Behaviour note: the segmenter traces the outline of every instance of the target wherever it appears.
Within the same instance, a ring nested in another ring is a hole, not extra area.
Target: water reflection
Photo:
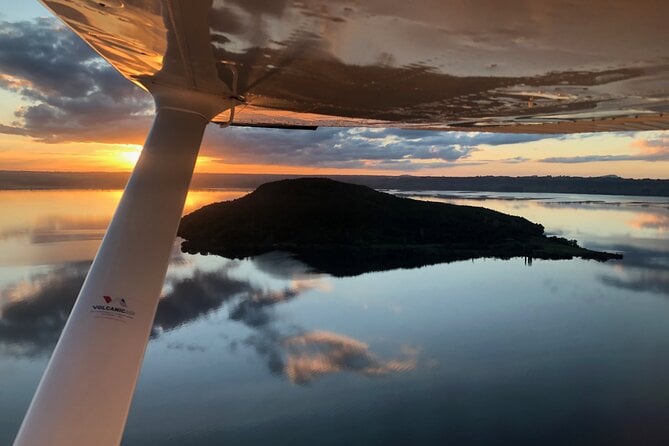
[[[559,231],[593,249],[624,252],[624,260],[605,263],[582,261],[536,261],[527,269],[522,259],[455,262],[412,269],[394,269],[341,278],[313,272],[313,268],[282,252],[241,260],[181,253],[176,243],[123,444],[216,445],[220,443],[258,445],[276,440],[277,444],[493,444],[666,444],[669,439],[668,415],[669,379],[664,371],[669,368],[669,237],[657,225],[629,224],[669,215],[669,209],[656,205],[626,204],[617,197],[599,197],[621,205],[585,204],[591,198],[558,196],[516,200],[469,200],[460,196],[451,200],[494,208],[541,222],[552,233]],[[30,236],[37,227],[56,235],[99,230],[103,219],[92,218],[76,202],[90,203],[93,217],[102,215],[114,196],[106,192],[80,191],[63,197],[62,212],[49,204],[49,193],[33,192],[16,201],[0,199],[0,204],[14,215],[0,214],[0,230],[7,234],[0,245],[0,369],[0,444],[10,444],[92,259],[82,242],[95,249],[99,240],[83,241],[65,236],[40,240]],[[200,192],[198,204],[227,198],[223,192]],[[581,202],[576,206],[545,206],[546,201]],[[30,250],[30,262],[11,262]]]
[[[23,236],[30,237],[30,243],[45,243],[68,240],[81,240],[98,239],[102,237],[109,221],[108,218],[100,217],[70,217],[59,215],[50,216],[37,218],[31,226],[22,226],[5,228],[0,234],[0,241]]]
[[[156,319],[156,327],[165,328],[165,314],[173,314],[176,320],[173,326],[188,321],[182,317],[192,311],[198,302],[202,303],[196,311],[198,317],[228,301],[228,318],[243,324],[253,330],[252,334],[240,341],[231,341],[231,347],[236,350],[241,344],[251,348],[263,359],[271,374],[285,376],[291,381],[298,384],[306,384],[323,375],[345,371],[354,372],[367,376],[380,376],[412,370],[416,365],[419,350],[404,346],[399,350],[403,359],[395,360],[384,360],[370,351],[367,344],[347,336],[327,331],[308,331],[299,326],[280,327],[277,323],[273,306],[295,299],[305,292],[314,289],[327,293],[329,287],[326,280],[320,280],[321,276],[308,273],[309,267],[286,253],[273,252],[253,258],[253,265],[257,270],[279,279],[289,279],[289,286],[279,290],[269,290],[232,277],[231,271],[240,264],[236,261],[229,261],[228,267],[215,273],[204,273],[196,271],[192,279],[184,280],[173,286],[174,291],[161,301]],[[189,310],[182,311],[180,303],[184,303]]]
[[[591,249],[612,250],[614,245],[621,245],[623,241],[632,249],[654,239],[663,246],[659,250],[668,250],[666,233],[669,220],[669,199],[661,197],[605,196],[599,195],[569,194],[470,192],[455,192],[445,193],[429,192],[402,193],[415,198],[457,204],[481,206],[514,215],[521,215],[529,220],[542,223],[545,227],[547,233],[578,240],[581,245]],[[658,249],[657,245],[650,244],[653,248]],[[625,250],[617,250],[624,253],[627,257]]]
[[[647,292],[669,296],[669,277],[665,271],[642,271],[625,271],[619,275],[602,275],[601,279],[604,284],[624,290],[639,292]]]
[[[654,239],[648,240],[637,240],[637,244],[630,244],[635,240],[628,240],[626,244],[612,244],[608,245],[609,249],[616,251],[625,253],[624,261],[619,263],[617,269],[631,269],[667,271],[669,268],[669,240]]]
[[[229,320],[240,323],[252,330],[252,334],[240,340],[231,340],[231,347],[236,349],[241,345],[251,348],[263,359],[272,374],[284,376],[297,384],[305,384],[322,375],[344,371],[357,372],[367,376],[379,376],[407,371],[415,368],[418,352],[407,347],[402,348],[402,359],[385,361],[370,351],[368,345],[360,341],[337,333],[322,331],[309,331],[294,325],[284,329],[277,322],[273,306],[298,298],[303,293],[312,289],[328,290],[319,276],[305,274],[307,266],[284,254],[272,253],[253,260],[246,265],[280,278],[290,278],[289,284],[278,289],[259,285],[235,275],[243,262],[224,259],[221,267],[211,271],[198,269],[191,261],[176,257],[176,263],[183,262],[190,265],[192,272],[188,277],[168,276],[165,293],[159,302],[152,332],[153,339],[190,323],[226,307]],[[9,353],[16,356],[33,356],[50,353],[65,323],[90,266],[88,261],[59,266],[8,286],[2,290],[1,298],[4,303],[0,320],[0,345]],[[178,343],[167,346],[173,349],[193,351],[205,351],[205,346]]]
[[[660,232],[667,232],[669,229],[669,216],[662,214],[651,214],[645,213],[640,215],[629,221],[630,225],[636,228],[643,229],[654,229]]]
[[[288,352],[287,362],[284,368],[286,375],[291,381],[303,384],[311,381],[320,375],[345,371],[350,371],[369,376],[382,376],[391,373],[406,372],[416,368],[419,349],[404,346],[401,350],[404,358],[399,360],[382,360],[369,351],[369,345],[352,338],[335,333],[324,331],[314,331],[286,338],[283,343]]]
[[[28,279],[8,286],[0,291],[0,301],[4,303],[0,309],[0,345],[13,355],[30,355],[49,353],[57,340],[70,312],[89,267],[89,263],[76,263],[57,267],[46,272],[36,274]]]
[[[548,232],[582,240],[584,245],[594,250],[606,250],[624,253],[624,261],[615,263],[615,267],[598,276],[604,285],[626,291],[651,293],[663,295],[669,295],[669,241],[666,234],[669,229],[669,200],[665,197],[617,197],[609,196],[491,193],[429,193],[413,195],[458,204],[466,204],[473,201],[502,212],[521,214],[545,223]]]

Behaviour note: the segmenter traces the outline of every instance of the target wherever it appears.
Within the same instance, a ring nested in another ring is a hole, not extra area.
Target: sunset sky
[[[669,132],[652,132],[564,135],[514,135],[477,133],[408,131],[392,129],[322,128],[314,132],[239,128],[220,129],[210,124],[206,132],[197,167],[198,172],[321,174],[405,174],[458,176],[481,175],[570,175],[593,176],[613,174],[625,177],[646,178],[669,178]],[[132,169],[152,120],[153,104],[150,96],[123,78],[37,2],[12,2],[0,0],[0,170],[99,171],[126,171]]]

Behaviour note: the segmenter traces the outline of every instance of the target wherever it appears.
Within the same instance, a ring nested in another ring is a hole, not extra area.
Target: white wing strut
[[[42,379],[15,441],[15,445],[39,446],[116,445],[120,442],[151,328],[175,236],[207,119],[199,113],[167,108],[159,109],[152,128],[129,182]]]

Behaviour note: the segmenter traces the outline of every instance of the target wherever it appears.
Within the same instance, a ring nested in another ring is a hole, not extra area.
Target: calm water
[[[175,249],[125,435],[124,445],[296,445],[447,444],[462,445],[669,444],[669,199],[603,196],[433,192],[430,199],[488,207],[543,223],[548,232],[576,239],[586,247],[624,252],[625,260],[605,263],[573,261],[476,260],[337,278],[311,272],[309,267],[279,253],[238,261],[213,256],[185,255]],[[0,444],[11,443],[119,197],[119,191],[0,191]],[[187,210],[242,195],[233,191],[196,191],[189,195]]]

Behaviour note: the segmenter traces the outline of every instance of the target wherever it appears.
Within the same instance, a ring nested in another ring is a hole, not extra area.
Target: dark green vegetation
[[[346,275],[399,267],[411,267],[456,260],[483,257],[509,258],[519,256],[546,259],[568,259],[574,257],[601,260],[620,257],[620,255],[592,251],[578,247],[575,241],[545,236],[543,226],[524,219],[483,208],[417,201],[376,191],[370,188],[322,178],[302,178],[264,184],[250,194],[236,200],[208,205],[182,218],[178,234],[186,240],[181,244],[184,251],[217,254],[233,258],[252,256],[275,250],[291,252],[316,269],[336,275]]]

